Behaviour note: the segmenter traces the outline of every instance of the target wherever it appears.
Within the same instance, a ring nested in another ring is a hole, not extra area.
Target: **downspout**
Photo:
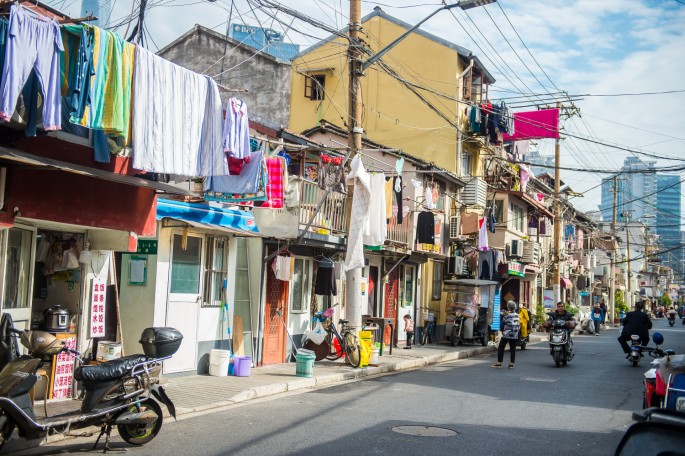
[[[462,73],[457,76],[458,87],[458,91],[456,104],[457,116],[457,145],[456,170],[458,176],[463,176],[462,163],[462,158],[463,148],[462,143],[463,139],[463,135],[461,127],[461,113],[462,111],[460,105],[462,100],[463,84],[463,79],[466,74],[472,70],[474,63],[473,59],[471,59],[469,65]]]

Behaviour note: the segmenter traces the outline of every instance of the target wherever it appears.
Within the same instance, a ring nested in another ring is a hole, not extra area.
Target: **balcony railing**
[[[330,191],[310,225],[310,231],[317,232],[323,234],[330,234],[338,236],[346,236],[348,229],[346,203],[347,194]],[[326,191],[318,187],[317,183],[305,180],[301,181],[301,200],[299,222],[302,229],[309,223]]]
[[[387,227],[387,233],[386,242],[397,243],[407,247],[411,244],[412,231],[411,226],[412,225],[410,216],[403,217],[403,224],[397,224],[396,216],[393,216],[390,220],[390,222]]]

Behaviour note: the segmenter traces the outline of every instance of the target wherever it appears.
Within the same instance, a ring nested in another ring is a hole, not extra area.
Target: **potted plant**
[[[194,178],[190,181],[192,181],[193,191],[200,193],[204,193],[204,178],[200,177],[196,177],[198,178]]]

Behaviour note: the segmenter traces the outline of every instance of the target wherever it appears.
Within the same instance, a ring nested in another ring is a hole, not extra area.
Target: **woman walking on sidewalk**
[[[497,362],[490,367],[501,368],[503,360],[505,347],[509,343],[510,351],[510,358],[509,369],[514,367],[516,347],[520,329],[520,320],[518,315],[516,312],[516,303],[511,300],[507,302],[507,312],[502,319],[502,337],[499,343],[497,357]]]
[[[591,316],[594,326],[594,335],[599,336],[600,331],[600,327],[604,320],[605,315],[603,311],[600,306],[600,302],[596,302],[594,307],[591,312]]]

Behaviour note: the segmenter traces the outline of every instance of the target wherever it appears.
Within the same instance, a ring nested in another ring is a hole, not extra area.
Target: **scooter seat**
[[[148,360],[147,356],[143,355],[132,355],[110,361],[97,365],[86,365],[78,367],[74,373],[74,378],[78,381],[92,382],[95,381],[105,381],[117,379],[122,377],[135,366]]]

